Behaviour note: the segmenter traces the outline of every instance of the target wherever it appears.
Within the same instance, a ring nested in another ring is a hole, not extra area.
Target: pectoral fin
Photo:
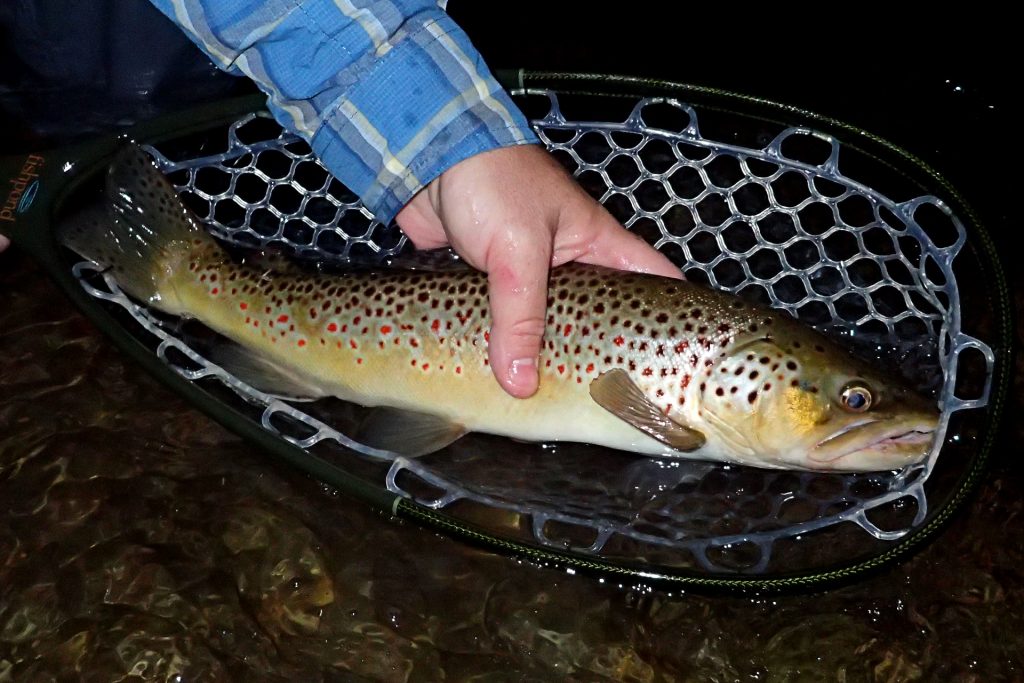
[[[372,410],[359,426],[353,437],[356,441],[371,447],[411,457],[421,456],[441,449],[463,436],[468,431],[463,427],[436,415],[388,407],[380,407]]]
[[[647,398],[624,370],[615,369],[602,374],[590,384],[590,393],[592,398],[605,409],[644,433],[679,451],[693,451],[703,446],[707,439],[701,432],[677,423],[666,415]]]

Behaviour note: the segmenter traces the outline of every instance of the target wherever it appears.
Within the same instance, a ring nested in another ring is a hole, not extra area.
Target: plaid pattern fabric
[[[504,146],[539,142],[526,120],[489,71],[463,31],[447,15],[438,0],[150,0],[158,9],[178,24],[222,70],[251,77],[268,95],[268,107],[280,124],[304,137],[330,172],[358,194],[380,221],[388,222],[425,185],[456,163],[481,152]]]

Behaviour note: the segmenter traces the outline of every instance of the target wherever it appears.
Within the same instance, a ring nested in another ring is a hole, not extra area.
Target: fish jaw
[[[808,461],[823,469],[837,471],[878,471],[895,470],[922,461],[932,449],[938,421],[932,416],[923,414],[897,419],[873,419],[849,425],[827,437],[809,450]]]

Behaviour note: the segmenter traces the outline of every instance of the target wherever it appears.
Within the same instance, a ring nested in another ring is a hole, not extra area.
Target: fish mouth
[[[815,463],[836,465],[841,459],[849,459],[853,456],[862,456],[856,459],[877,463],[880,469],[894,469],[918,460],[926,455],[933,439],[935,423],[927,420],[907,421],[902,420],[894,424],[889,424],[883,419],[872,419],[853,423],[828,436],[813,447],[808,457]]]

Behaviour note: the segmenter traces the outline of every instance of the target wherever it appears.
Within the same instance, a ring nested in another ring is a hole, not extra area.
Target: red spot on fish
[[[242,302],[239,304],[240,310],[247,310],[248,306],[249,305],[245,302]]]
[[[431,323],[431,329],[436,332],[440,329],[440,321],[436,319]]]
[[[594,371],[595,367],[593,363],[589,363],[586,367],[586,373],[590,373]]]
[[[338,331],[338,325],[334,322],[332,322],[328,324],[327,329],[328,332],[334,333]]]
[[[288,315],[282,314],[278,316],[277,321],[281,323],[287,323],[289,319]]]
[[[623,336],[619,335],[613,341],[613,343],[617,346],[622,346],[625,344],[625,340]]]
[[[462,371],[461,366],[457,366],[455,369],[456,374],[461,374]]]
[[[426,372],[429,368],[429,363],[425,363],[422,365],[422,369]]]
[[[643,377],[644,376],[650,376],[653,374],[653,370],[649,367],[645,367],[642,372]]]
[[[484,340],[487,342],[489,342],[490,336],[489,331],[485,331],[484,334]]]
[[[380,328],[381,333],[387,335],[385,334],[389,334],[393,331],[392,330],[391,326],[385,325]]]
[[[350,340],[350,346],[353,350],[358,348],[358,346],[355,340]]]
[[[564,364],[560,364],[557,368],[557,369],[560,374],[564,374],[565,370],[565,366]]]
[[[211,291],[212,296],[213,295],[217,295],[219,293],[219,289],[218,287],[214,287]]]
[[[563,336],[569,336],[572,330],[572,325],[570,324],[566,324],[563,329]]]
[[[297,343],[298,347],[302,347],[306,345],[306,340],[302,339],[299,339]]]
[[[363,362],[363,358],[359,357],[361,358],[357,358],[357,364],[362,364]]]

